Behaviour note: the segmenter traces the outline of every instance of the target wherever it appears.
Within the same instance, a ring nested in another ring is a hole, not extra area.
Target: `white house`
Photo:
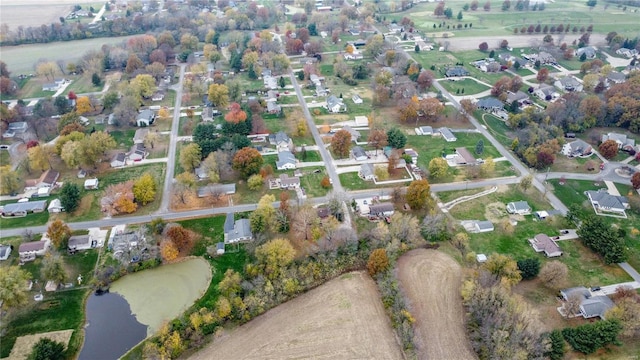
[[[513,214],[525,215],[530,214],[532,210],[528,203],[525,201],[518,201],[516,202],[511,202],[507,204],[506,209],[508,213]]]
[[[50,213],[59,213],[64,211],[64,209],[61,203],[60,199],[54,199],[52,200],[51,200],[47,210]]]
[[[28,242],[20,244],[19,249],[19,254],[20,260],[24,262],[31,261],[35,260],[36,256],[44,256],[47,252],[50,247],[50,240],[45,240],[43,241],[38,241]]]
[[[290,151],[293,145],[292,141],[288,135],[282,131],[277,132],[277,133],[269,135],[269,144],[276,146],[277,152],[286,151]]]
[[[373,164],[369,163],[365,163],[360,166],[360,169],[358,173],[359,177],[366,181],[373,181],[375,178],[375,172]]]
[[[224,244],[230,244],[251,241],[253,240],[253,235],[250,228],[250,223],[248,219],[244,219],[234,220],[234,213],[228,213],[224,225]]]
[[[550,101],[556,99],[560,97],[560,95],[555,89],[552,85],[543,84],[534,90],[533,94],[537,97],[543,100]]]
[[[277,170],[291,170],[296,168],[297,161],[293,153],[287,150],[286,151],[282,151],[278,153],[278,159],[276,163]]]
[[[93,190],[98,189],[99,185],[99,180],[96,178],[92,179],[89,179],[85,180],[84,185],[85,190]]]
[[[564,143],[561,153],[568,157],[590,157],[593,153],[591,145],[580,139],[577,139],[573,141],[565,144]]]
[[[123,167],[126,163],[126,154],[121,152],[121,153],[116,154],[116,155],[112,160],[110,164],[113,168],[119,167]]]
[[[343,102],[342,99],[339,98],[334,95],[331,95],[327,98],[325,108],[331,113],[335,113],[346,112],[346,106]]]
[[[554,257],[561,256],[562,252],[556,241],[551,238],[545,234],[538,234],[533,238],[528,240],[531,245],[536,252],[542,252],[548,257]]]

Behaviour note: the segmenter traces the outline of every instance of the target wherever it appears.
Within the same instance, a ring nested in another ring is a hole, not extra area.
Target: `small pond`
[[[86,310],[87,325],[85,329],[85,341],[79,359],[88,360],[117,359],[141,341],[159,330],[162,324],[177,317],[205,293],[210,283],[212,275],[209,263],[201,257],[128,275],[111,284],[110,292],[102,295],[91,295],[87,301]]]

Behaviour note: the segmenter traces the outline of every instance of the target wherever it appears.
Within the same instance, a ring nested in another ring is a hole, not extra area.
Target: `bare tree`
[[[582,296],[578,293],[572,293],[564,303],[562,307],[564,311],[566,317],[571,317],[579,313],[582,300]]]
[[[546,286],[554,289],[558,289],[563,286],[567,279],[568,269],[566,265],[559,261],[555,260],[547,263],[543,266],[540,272],[539,277]]]

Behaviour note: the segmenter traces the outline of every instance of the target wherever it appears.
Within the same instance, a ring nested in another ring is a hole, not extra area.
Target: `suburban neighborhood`
[[[0,357],[12,359],[208,359],[318,357],[332,358],[509,359],[635,358],[640,350],[640,125],[637,109],[640,99],[638,4],[588,0],[519,2],[348,0],[255,0],[115,1],[32,7],[44,20],[10,19],[13,3],[0,5],[0,262]],[[66,43],[77,45],[65,55]]]

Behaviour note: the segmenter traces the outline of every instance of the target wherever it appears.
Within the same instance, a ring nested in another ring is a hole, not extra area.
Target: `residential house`
[[[47,211],[50,213],[59,213],[64,211],[64,209],[61,203],[60,199],[54,199],[52,200],[51,200],[48,207],[47,206]]]
[[[145,138],[149,132],[149,129],[147,128],[139,128],[141,129],[137,129],[134,135],[133,140],[134,144],[136,144],[143,143]]]
[[[410,148],[408,148],[403,151],[404,155],[406,155],[410,156],[413,164],[417,164],[419,154],[414,150]]]
[[[574,55],[579,58],[581,58],[583,54],[586,56],[586,59],[595,59],[597,55],[597,48],[592,46],[586,46],[575,50]]]
[[[344,59],[347,60],[360,60],[364,58],[363,54],[359,52],[354,50],[352,53],[345,52],[343,55]]]
[[[596,191],[590,190],[585,192],[589,200],[596,211],[596,212],[600,211],[605,212],[614,213],[622,215],[626,215],[625,210],[629,208],[629,202],[627,198],[623,196],[610,195],[607,190],[600,190]]]
[[[539,87],[534,90],[533,94],[537,97],[543,100],[549,101],[555,99],[556,99],[561,95],[556,92],[555,87],[545,84],[541,84]]]
[[[315,96],[318,97],[323,97],[327,96],[330,92],[328,88],[327,90],[323,85],[316,85],[315,88]]]
[[[233,213],[228,213],[225,221],[224,228],[224,244],[232,244],[242,242],[253,241],[253,235],[250,228],[250,223],[248,219],[244,219],[234,220],[234,216]]]
[[[39,213],[45,211],[47,208],[47,200],[41,200],[39,201],[33,201],[21,202],[6,204],[0,207],[0,212],[2,216],[7,217],[18,217],[25,216],[30,213]]]
[[[198,188],[197,191],[197,196],[200,198],[206,197],[214,195],[218,196],[225,195],[230,195],[235,194],[236,190],[236,186],[235,182],[230,184],[212,184]]]
[[[525,201],[518,201],[516,202],[511,202],[507,204],[506,208],[507,212],[511,214],[526,215],[530,214],[532,210],[528,203]]]
[[[269,135],[269,144],[276,146],[277,152],[286,151],[290,151],[293,146],[292,140],[290,138],[285,132],[281,131],[274,134],[273,133]]]
[[[476,107],[485,111],[491,112],[503,110],[504,109],[504,105],[499,99],[492,97],[489,97],[478,100],[476,104]]]
[[[419,135],[433,135],[433,128],[430,126],[422,126],[416,129],[416,134]]]
[[[362,104],[363,102],[362,98],[357,94],[354,94],[352,97],[352,102],[353,100],[354,104]]]
[[[121,153],[116,154],[115,156],[110,163],[111,167],[115,168],[118,167],[123,167],[126,163],[126,154],[121,152]]]
[[[50,248],[50,240],[46,240],[42,241],[35,241],[31,242],[21,243],[19,247],[19,255],[21,262],[32,261],[38,256],[44,256]]]
[[[316,74],[310,74],[309,76],[309,80],[316,86],[321,86],[323,80],[324,82],[325,78],[324,76],[319,76]]]
[[[533,61],[535,62],[536,60],[540,61],[540,64],[557,64],[557,62],[554,56],[549,53],[544,51],[540,51],[537,55]]]
[[[507,95],[506,103],[511,105],[513,102],[517,102],[520,107],[531,104],[531,102],[528,95],[522,91],[518,91],[514,93],[508,90]]]
[[[450,77],[460,77],[467,76],[470,74],[467,70],[460,66],[456,66],[454,67],[448,68],[445,73],[445,76],[449,78]]]
[[[356,116],[354,117],[355,125],[358,126],[368,126],[369,124],[369,120],[367,116]]]
[[[586,287],[576,287],[574,288],[565,289],[560,291],[561,297],[566,301],[575,296],[579,297],[581,301],[580,306],[579,314],[567,314],[570,315],[580,315],[586,319],[598,317],[604,320],[605,318],[606,312],[614,306],[613,302],[609,297],[602,295],[593,296],[591,292]]]
[[[354,142],[358,142],[358,141],[361,136],[360,132],[354,129],[350,126],[348,125],[346,125],[341,129],[347,131],[351,136],[351,140]]]
[[[578,79],[573,76],[569,75],[556,80],[554,83],[555,86],[560,89],[569,92],[581,92],[583,89],[583,85]]]
[[[277,80],[275,77],[271,76],[264,76],[263,79],[263,83],[265,87],[265,88],[269,89],[274,90],[278,88]]]
[[[489,58],[485,59],[479,60],[470,63],[480,70],[484,72],[496,72],[500,71],[501,65],[497,62],[496,62],[494,58]]]
[[[368,157],[366,153],[362,147],[358,146],[354,146],[351,150],[352,155],[355,160],[358,161],[364,161],[368,159]]]
[[[265,99],[267,102],[272,101],[276,102],[277,101],[279,97],[279,93],[277,91],[273,90],[269,90],[268,92],[267,90],[267,94]]]
[[[419,40],[415,40],[415,45],[418,46],[419,50],[422,51],[426,51],[433,50],[433,45],[429,44],[423,40],[421,39]]]
[[[281,112],[281,106],[276,103],[278,102],[274,101],[268,101],[267,104],[267,112],[270,114],[277,114]]]
[[[628,135],[612,132],[602,135],[601,142],[604,142],[608,140],[614,140],[618,145],[618,150],[625,150],[625,151],[633,149],[635,146],[635,140],[626,136]]]
[[[342,99],[339,98],[334,95],[331,95],[327,98],[325,108],[331,113],[335,113],[346,112],[347,109],[345,104],[343,103]]]
[[[3,261],[8,259],[13,249],[14,248],[10,245],[0,245],[0,261]]]
[[[621,49],[616,50],[616,54],[624,56],[628,58],[631,58],[636,56],[637,54],[638,56],[638,51],[635,49],[619,48]]]
[[[386,203],[380,203],[369,205],[369,215],[372,216],[376,216],[385,217],[392,216],[395,212],[393,203],[388,202]]]
[[[479,233],[488,232],[494,231],[494,226],[492,222],[490,221],[475,221],[474,224],[474,230]]]
[[[213,121],[215,115],[216,116],[220,114],[220,112],[219,111],[212,108],[212,107],[206,106],[208,107],[204,107],[202,111],[201,116],[203,122],[208,122]]]
[[[456,162],[459,165],[476,165],[478,162],[474,156],[473,156],[469,150],[463,147],[457,147],[456,150],[457,157]]]
[[[611,71],[606,77],[606,81],[609,86],[615,84],[620,84],[625,82],[626,80],[626,75],[620,72],[615,71]]]
[[[19,134],[21,134],[25,132],[28,128],[28,124],[26,122],[18,121],[20,122],[15,122],[9,123],[7,129],[3,134],[2,136],[6,138],[12,138]]]
[[[157,91],[152,95],[151,100],[154,102],[162,101],[164,99],[165,95],[164,91]]]
[[[556,241],[551,238],[545,234],[538,234],[533,238],[528,240],[531,245],[536,252],[543,252],[546,257],[554,257],[561,256],[562,252]]]
[[[590,157],[593,153],[591,145],[580,139],[575,140],[564,144],[561,153],[568,157]]]
[[[133,145],[128,155],[129,159],[133,161],[139,161],[145,158],[148,154],[148,153],[144,144],[142,143],[138,143]]]
[[[442,127],[438,129],[439,134],[448,142],[453,142],[457,140],[457,139],[453,133],[449,128],[445,127]]]
[[[363,39],[357,39],[357,40],[349,42],[347,43],[350,44],[356,48],[358,48],[366,46],[366,41]]]
[[[36,189],[45,188],[52,188],[56,183],[60,175],[60,172],[50,169],[42,173],[40,177],[36,179],[29,179],[25,181],[26,187],[31,188],[38,188]]]
[[[278,153],[278,159],[276,163],[277,170],[291,170],[296,168],[297,162],[297,161],[293,153],[287,150]]]
[[[139,127],[147,127],[153,124],[155,120],[155,114],[152,110],[146,109],[145,109],[138,114],[136,118],[136,125]]]
[[[99,180],[96,178],[92,179],[89,179],[85,180],[84,185],[85,190],[94,190],[99,188]]]
[[[392,23],[388,25],[389,32],[392,33],[399,33],[404,32],[404,28],[396,23]]]
[[[298,177],[290,177],[286,174],[281,174],[279,177],[280,183],[280,187],[283,189],[293,190],[299,188],[300,188],[300,178]]]
[[[75,236],[71,236],[68,241],[68,250],[72,252],[78,251],[87,250],[97,247],[97,241],[92,239],[90,235],[77,235]]]
[[[53,83],[47,83],[42,85],[42,91],[52,91],[54,92],[59,90],[60,86],[59,84]]]
[[[373,164],[369,163],[363,163],[365,164],[361,164],[358,174],[358,176],[362,179],[366,181],[374,181],[375,179],[375,172]]]

